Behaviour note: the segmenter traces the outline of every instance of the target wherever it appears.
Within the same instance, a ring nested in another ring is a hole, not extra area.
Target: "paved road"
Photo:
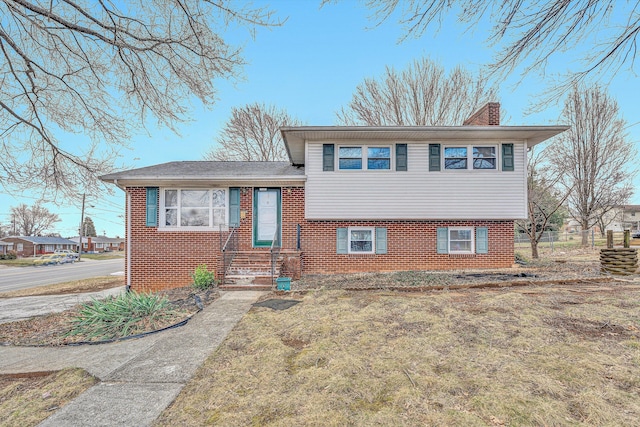
[[[0,269],[0,292],[4,292],[9,291],[53,284],[94,277],[111,275],[117,273],[123,274],[124,270],[124,258],[120,258],[109,260],[85,260],[72,264],[66,264],[50,266],[26,267],[12,267]]]

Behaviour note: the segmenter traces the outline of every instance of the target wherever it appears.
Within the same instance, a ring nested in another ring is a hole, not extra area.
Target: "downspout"
[[[128,192],[126,192],[127,198],[126,208],[127,224],[127,248],[126,255],[127,253],[126,264],[126,274],[127,280],[126,291],[129,292],[131,288],[131,247],[132,249],[131,240],[131,194]]]
[[[126,277],[126,292],[129,292],[131,288],[131,197],[130,193],[126,189],[126,187],[119,186],[117,179],[115,179],[114,184],[125,192],[126,196],[126,261],[125,271]]]

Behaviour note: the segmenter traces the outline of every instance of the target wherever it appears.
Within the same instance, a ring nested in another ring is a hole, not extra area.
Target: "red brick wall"
[[[283,187],[281,191],[282,201],[282,248],[291,250],[296,248],[296,225],[301,224],[302,259],[300,268],[293,259],[286,268],[293,269],[301,268],[304,275],[373,271],[432,270],[511,267],[514,259],[514,221],[308,221],[304,219],[304,207],[305,193],[303,187]],[[190,275],[199,264],[204,264],[220,273],[222,266],[220,250],[220,233],[212,231],[158,231],[157,227],[146,227],[146,191],[144,187],[127,188],[132,200],[131,222],[132,245],[131,254],[132,268],[131,281],[132,289],[138,291],[150,291],[191,285]],[[436,254],[436,228],[450,226],[489,227],[489,254],[461,255]],[[336,254],[336,228],[351,226],[387,227],[388,248],[385,255]],[[241,210],[246,212],[239,228],[240,250],[268,251],[269,248],[252,248],[252,218],[253,188],[244,186],[241,190]]]
[[[132,239],[131,256],[131,289],[140,292],[145,292],[178,287],[188,286],[192,283],[191,274],[199,264],[206,264],[210,270],[215,269],[217,273],[220,268],[219,262],[220,256],[220,233],[207,231],[158,231],[158,227],[146,227],[146,189],[142,187],[133,187],[126,190],[131,194],[131,235]]]
[[[303,271],[304,275],[376,271],[429,270],[439,270],[481,268],[498,268],[511,267],[514,261],[514,222],[509,220],[502,221],[305,221],[302,230],[303,241],[302,248],[303,252],[302,257]],[[488,227],[489,245],[488,254],[454,255],[436,253],[436,231],[438,227],[459,227],[457,226]],[[349,226],[368,227],[387,227],[387,254],[378,255],[372,254],[336,254],[336,228]]]

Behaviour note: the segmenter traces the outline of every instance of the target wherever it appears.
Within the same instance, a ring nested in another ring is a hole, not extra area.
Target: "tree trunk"
[[[589,236],[588,223],[583,223],[581,225],[581,229],[582,241],[581,243],[582,247],[588,247],[589,245]]]
[[[537,259],[539,258],[538,249],[538,242],[534,239],[530,239],[532,257],[533,259]]]

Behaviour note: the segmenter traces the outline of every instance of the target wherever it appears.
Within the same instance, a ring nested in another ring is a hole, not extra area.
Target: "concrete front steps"
[[[224,282],[219,287],[224,290],[268,290],[272,289],[272,285],[280,274],[281,257],[278,258],[273,276],[271,273],[271,254],[267,251],[239,251],[235,256],[230,266],[228,267]]]

